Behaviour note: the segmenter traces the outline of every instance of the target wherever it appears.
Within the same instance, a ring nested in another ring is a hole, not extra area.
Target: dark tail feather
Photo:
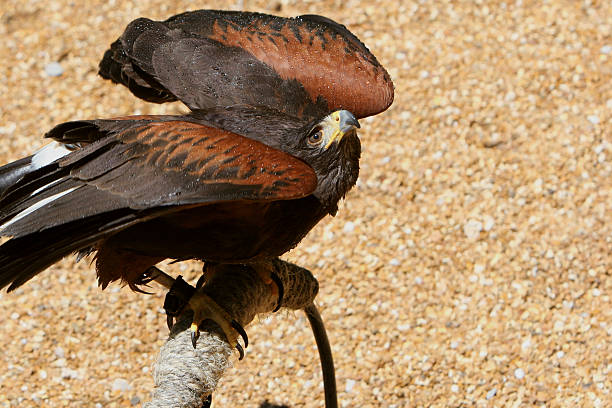
[[[32,156],[29,156],[16,161],[5,165],[0,168],[0,197],[2,197],[8,188],[16,184],[23,176],[27,174],[32,170],[32,166],[31,161]]]
[[[9,240],[0,246],[0,289],[9,286],[8,291],[12,291],[64,257],[81,250],[92,251],[91,247],[115,228],[108,223],[113,220],[122,219],[127,222],[133,217],[124,209],[111,212],[91,217],[50,228]]]

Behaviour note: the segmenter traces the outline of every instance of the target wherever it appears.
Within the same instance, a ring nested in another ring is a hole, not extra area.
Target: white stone
[[[596,115],[589,115],[588,114],[587,119],[590,123],[594,125],[599,124],[600,121],[598,116]]]
[[[531,347],[531,343],[530,339],[527,339],[523,341],[521,345],[522,350],[526,350],[530,348]]]
[[[56,62],[52,62],[48,64],[47,64],[44,69],[46,74],[49,76],[54,77],[60,76],[63,74],[64,70],[60,63]]]
[[[349,393],[350,392],[351,392],[356,384],[356,381],[351,379],[347,379],[346,381],[345,388],[345,392]]]
[[[77,370],[72,369],[65,367],[61,369],[61,378],[64,379],[77,379],[79,378],[79,374]]]
[[[465,234],[467,238],[471,240],[475,240],[479,237],[480,233],[483,229],[483,225],[480,221],[474,220],[470,219],[472,220],[468,220],[463,229]]]
[[[353,222],[349,221],[347,222],[346,222],[343,228],[343,231],[346,233],[353,232],[355,228],[355,224]]]
[[[112,385],[112,390],[115,391],[120,391],[124,392],[129,390],[131,387],[128,381],[122,378],[118,378],[116,379],[115,379]]]
[[[523,369],[522,368],[518,368],[514,370],[514,376],[518,379],[520,380],[524,378],[525,377],[525,373]]]
[[[492,217],[488,215],[484,217],[484,222],[483,229],[488,232],[489,231],[494,227],[495,223],[495,219]]]

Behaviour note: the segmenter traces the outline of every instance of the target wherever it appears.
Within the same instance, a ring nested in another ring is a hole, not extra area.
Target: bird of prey
[[[73,121],[58,125],[45,135],[54,141],[32,155],[0,168],[0,235],[10,237],[0,248],[0,286],[13,290],[70,253],[94,254],[98,279],[102,289],[117,279],[135,289],[153,278],[154,265],[165,259],[206,261],[213,270],[215,263],[249,263],[273,286],[265,264],[294,247],[325,215],[337,213],[337,203],[357,182],[361,146],[356,131],[358,119],[384,111],[393,102],[393,85],[387,72],[359,39],[343,26],[324,17],[311,15],[285,18],[255,13],[203,10],[184,13],[160,22],[142,18],[133,21],[105,54],[100,66],[100,76],[126,86],[136,96],[151,102],[182,101],[192,111],[184,115],[148,115]],[[219,323],[232,343],[240,332],[215,305],[195,306],[193,332],[197,333],[197,322],[209,317]]]

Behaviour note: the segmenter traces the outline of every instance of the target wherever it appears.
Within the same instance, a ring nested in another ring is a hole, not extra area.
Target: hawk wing
[[[206,10],[200,10],[180,14],[162,22],[141,18],[130,23],[123,34],[104,55],[99,72],[103,77],[126,86],[137,96],[151,102],[162,102],[180,100],[193,110],[236,105],[264,106],[297,117],[317,117],[336,109],[347,109],[359,118],[376,114],[388,108],[393,100],[393,84],[387,72],[359,39],[343,26],[325,17],[309,15],[292,18],[285,18],[256,13]]]
[[[4,192],[0,200],[0,235],[13,237],[0,247],[0,288],[11,284],[10,290],[20,285],[48,266],[72,252],[88,246],[124,228],[174,211],[214,203],[245,200],[266,201],[298,199],[310,194],[316,189],[317,179],[313,169],[300,160],[256,141],[222,130],[184,121],[148,122],[141,120],[112,121],[118,130],[99,120],[91,122],[89,129],[84,121],[73,123],[83,133],[107,132],[94,142],[26,175]],[[64,132],[71,127],[63,124]]]

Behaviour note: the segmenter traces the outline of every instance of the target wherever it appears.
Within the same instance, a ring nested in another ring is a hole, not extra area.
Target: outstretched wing
[[[138,119],[131,128],[122,123],[124,129],[117,133],[112,133],[26,176],[5,192],[0,203],[0,231],[3,235],[20,236],[72,221],[120,209],[129,209],[136,212],[161,207],[174,211],[176,206],[194,206],[217,202],[245,200],[286,200],[304,197],[312,193],[317,185],[316,175],[311,167],[297,158],[253,140],[225,131],[190,122],[177,121],[144,123]],[[86,129],[85,122],[73,122],[85,133],[104,128],[104,120],[90,122],[91,129]]]
[[[89,247],[111,235],[132,225],[187,208],[221,202],[250,200],[265,201],[298,199],[313,193],[317,183],[316,175],[310,166],[296,158],[258,142],[229,132],[193,123],[180,121],[152,122],[143,119],[130,121],[83,121],[60,125],[65,132],[73,131],[72,138],[78,140],[77,133],[82,133],[82,139],[93,139],[93,143],[60,158],[21,177],[17,183],[4,191],[0,199],[0,236],[12,236],[0,248],[0,288],[10,285],[9,290],[16,288],[50,265],[72,252]],[[95,131],[106,134],[101,137],[94,137]]]
[[[327,18],[310,15],[293,18],[284,18],[257,13],[205,10],[199,10],[180,14],[162,22],[141,18],[130,23],[123,34],[105,54],[100,64],[100,73],[103,77],[125,85],[138,97],[154,102],[181,100],[192,109],[209,109],[217,106],[246,105],[263,106],[298,117],[317,117],[336,109],[347,109],[360,118],[382,112],[393,102],[393,85],[389,75],[360,40],[343,26]]]

